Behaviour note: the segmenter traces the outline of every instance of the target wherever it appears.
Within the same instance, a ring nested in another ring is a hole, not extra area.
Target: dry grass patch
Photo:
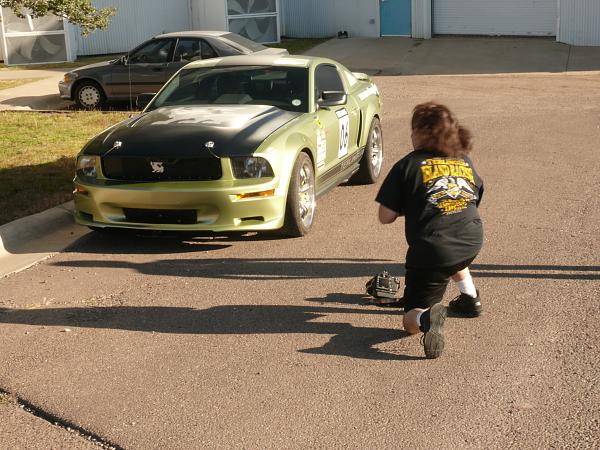
[[[103,113],[99,112],[40,113],[30,112],[0,112],[0,225],[21,217],[38,212],[65,202],[72,198],[72,181],[74,174],[75,157],[86,141],[104,129],[128,117],[129,113],[121,112]]]
[[[8,89],[16,87],[33,82],[41,80],[43,78],[28,78],[24,79],[0,79],[0,90]]]

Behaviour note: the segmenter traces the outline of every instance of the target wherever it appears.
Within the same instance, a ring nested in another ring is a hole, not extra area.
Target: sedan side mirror
[[[151,93],[145,93],[138,95],[136,99],[136,107],[139,109],[144,109],[151,101],[154,98],[155,94]]]
[[[323,91],[321,98],[316,102],[320,108],[325,108],[335,106],[345,105],[347,102],[347,96],[345,92],[341,91]]]

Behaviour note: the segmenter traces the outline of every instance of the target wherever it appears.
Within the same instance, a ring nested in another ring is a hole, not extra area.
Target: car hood
[[[88,71],[89,70],[96,70],[100,68],[108,67],[108,66],[112,65],[112,61],[114,61],[114,59],[113,59],[109,61],[100,62],[87,65],[79,67],[70,71],[71,72],[79,73]]]
[[[213,153],[218,156],[251,155],[265,139],[278,129],[303,113],[285,111],[272,106],[256,105],[229,105],[227,106],[188,106],[159,108],[118,124],[97,136],[84,147],[83,154],[104,156],[108,152],[115,156],[135,156],[146,157],[151,156],[190,157]]]

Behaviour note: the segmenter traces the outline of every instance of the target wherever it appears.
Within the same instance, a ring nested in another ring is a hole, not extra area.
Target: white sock
[[[469,274],[465,279],[456,283],[461,293],[468,295],[474,298],[478,297],[477,296],[477,292],[472,278]]]

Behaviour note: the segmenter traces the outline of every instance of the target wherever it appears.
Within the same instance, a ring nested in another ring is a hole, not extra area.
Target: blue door
[[[380,27],[382,36],[410,36],[412,31],[411,20],[411,0],[380,0]]]

